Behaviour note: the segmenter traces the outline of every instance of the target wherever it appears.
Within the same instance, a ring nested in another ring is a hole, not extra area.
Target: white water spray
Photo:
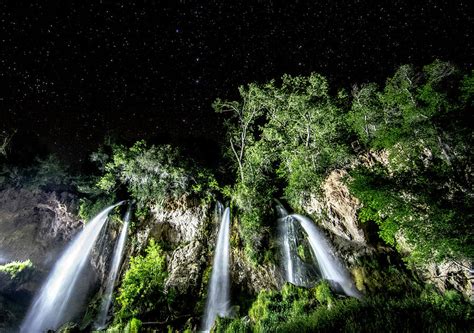
[[[38,333],[50,330],[55,330],[66,321],[71,318],[72,313],[68,308],[71,304],[71,295],[87,262],[93,247],[106,221],[111,210],[124,202],[120,202],[105,209],[92,219],[76,237],[71,243],[55,265],[46,282],[38,293],[23,322],[20,328],[20,332],[29,333]]]
[[[107,316],[112,300],[112,296],[117,276],[120,266],[126,241],[130,218],[131,216],[131,207],[129,207],[125,215],[121,232],[119,236],[114,250],[113,259],[108,278],[107,277],[106,287],[99,314],[97,319],[96,324],[97,329],[101,329],[105,328],[107,320]]]
[[[294,234],[292,226],[292,221],[288,217],[288,213],[284,207],[279,203],[276,204],[277,212],[279,217],[278,222],[280,237],[282,244],[283,254],[282,252],[286,279],[289,282],[295,284],[294,271],[294,254],[291,250],[290,242],[294,241]]]
[[[230,308],[230,288],[229,265],[230,247],[229,242],[230,226],[230,210],[227,206],[223,214],[219,230],[215,253],[213,261],[211,280],[209,287],[205,313],[204,316],[202,326],[203,331],[209,331],[214,323],[216,316],[224,317],[228,315]]]
[[[348,273],[334,254],[329,244],[326,239],[314,223],[308,218],[298,214],[293,214],[290,216],[299,221],[304,230],[306,231],[310,245],[316,257],[316,259],[324,279],[328,279],[330,283],[336,284],[336,287],[340,286],[346,295],[360,298],[360,295],[354,285]]]

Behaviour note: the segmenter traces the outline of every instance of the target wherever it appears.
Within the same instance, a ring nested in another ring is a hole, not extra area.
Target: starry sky
[[[318,72],[328,77],[335,86],[348,87],[357,82],[375,81],[380,83],[401,64],[408,63],[423,65],[437,58],[451,61],[465,69],[473,68],[473,1],[382,1],[345,0],[287,1],[282,6],[271,0],[247,2],[233,1],[94,1],[91,5],[83,1],[24,1],[3,1],[0,5],[0,131],[16,129],[11,156],[21,159],[39,154],[56,154],[65,161],[81,165],[108,135],[128,143],[144,138],[152,142],[167,142],[185,147],[196,155],[211,160],[218,154],[221,119],[214,114],[210,104],[217,98],[237,98],[237,86],[250,82],[260,82],[279,77],[284,73],[307,75],[312,72]]]

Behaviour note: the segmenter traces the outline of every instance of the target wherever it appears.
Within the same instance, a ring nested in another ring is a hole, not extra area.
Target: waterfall
[[[309,287],[313,286],[318,279],[318,273],[317,268],[311,260],[309,264],[303,261],[298,255],[298,248],[300,244],[299,239],[299,235],[301,227],[295,222],[297,222],[293,216],[288,214],[285,208],[277,201],[276,210],[277,208],[278,220],[279,237],[281,245],[283,264],[286,282],[287,281],[295,285]]]
[[[107,220],[110,211],[124,202],[120,202],[105,209],[86,224],[84,228],[75,238],[67,248],[56,264],[36,297],[25,318],[20,328],[20,332],[31,333],[37,333],[49,330],[55,330],[72,317],[70,309],[72,298],[72,294],[78,282],[80,276],[87,262],[93,247],[103,227]]]
[[[107,316],[111,303],[115,283],[120,266],[126,241],[128,228],[131,215],[131,205],[127,211],[124,217],[123,225],[114,250],[113,259],[109,274],[107,279],[105,292],[102,301],[99,314],[97,319],[96,324],[97,329],[102,329],[106,326]]]
[[[340,287],[346,295],[356,297],[361,297],[354,285],[348,273],[336,257],[333,252],[329,244],[324,236],[314,223],[313,221],[306,217],[296,214],[291,215],[295,220],[299,221],[304,230],[306,231],[310,245],[314,253],[323,278],[328,280],[335,288]]]
[[[223,317],[228,315],[230,306],[230,288],[229,265],[230,247],[229,243],[230,225],[230,210],[228,206],[223,213],[218,235],[217,243],[213,261],[212,272],[208,293],[205,312],[202,325],[202,329],[209,332],[217,315]]]
[[[296,254],[291,249],[290,242],[295,242],[294,233],[294,228],[290,228],[290,224],[292,226],[292,219],[288,217],[288,213],[283,206],[279,203],[277,203],[278,223],[281,243],[283,251],[282,254],[285,271],[286,281],[295,284],[294,273],[294,257]]]
[[[214,213],[216,221],[221,221],[222,216],[224,211],[224,207],[222,203],[219,201],[217,201],[216,204],[215,209],[215,213]]]

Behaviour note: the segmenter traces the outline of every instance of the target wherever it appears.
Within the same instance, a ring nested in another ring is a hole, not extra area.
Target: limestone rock
[[[361,205],[357,198],[351,195],[348,188],[343,182],[343,178],[347,176],[347,171],[343,170],[335,170],[328,176],[322,185],[323,192],[321,196],[314,194],[310,195],[309,199],[302,203],[302,207],[309,215],[321,217],[318,222],[324,228],[339,236],[351,241],[361,243],[367,243],[366,237],[358,222],[357,212]]]
[[[74,215],[77,204],[77,199],[73,194],[66,192],[51,192],[21,188],[7,188],[0,191],[0,258],[3,264],[7,262],[31,260],[35,268],[30,272],[22,272],[19,278],[11,279],[8,275],[0,273],[0,332],[15,332],[19,323],[22,319],[36,292],[68,241],[82,228],[83,222]]]
[[[474,278],[474,270],[471,263],[467,259],[459,262],[455,261],[445,261],[441,263],[431,263],[422,268],[421,275],[425,281],[434,284],[439,290],[443,292],[450,289],[455,289],[461,292],[472,301],[474,301],[474,288],[473,284]]]
[[[256,294],[262,290],[267,289],[279,289],[283,282],[283,278],[280,271],[276,266],[268,264],[258,265],[256,266],[251,264],[246,258],[243,252],[236,249],[232,251],[231,264],[231,276],[232,284],[237,285],[249,293]]]
[[[74,195],[65,192],[61,193],[33,190],[8,188],[0,192],[0,256],[6,261],[18,260],[22,261],[30,259],[39,270],[46,271],[50,268],[67,241],[73,237],[83,226],[83,222],[74,216],[73,212],[76,205],[76,199]]]
[[[201,225],[207,218],[208,207],[197,204],[188,204],[186,205],[179,205],[176,207],[168,207],[164,208],[160,206],[155,206],[151,208],[153,219],[153,228],[151,232],[153,237],[162,239],[172,243],[188,242],[194,240]]]
[[[199,287],[199,285],[202,273],[205,267],[206,259],[204,255],[204,246],[200,241],[195,240],[175,250],[172,254],[168,266],[169,275],[165,285],[165,289],[173,288],[181,294],[190,294]]]

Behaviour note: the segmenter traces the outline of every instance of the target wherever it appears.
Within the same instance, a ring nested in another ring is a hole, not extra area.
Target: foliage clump
[[[131,258],[129,268],[126,273],[122,282],[117,299],[119,307],[116,317],[120,322],[127,321],[132,318],[161,318],[167,310],[168,303],[172,301],[173,296],[171,292],[166,293],[164,289],[164,283],[168,274],[166,270],[166,258],[165,254],[159,245],[151,239],[146,249],[144,256],[140,255]]]
[[[179,151],[169,145],[149,146],[143,141],[139,141],[129,148],[122,145],[111,144],[111,155],[101,151],[92,155],[92,160],[99,163],[104,172],[96,185],[102,190],[110,193],[118,190],[123,184],[141,209],[149,203],[163,204],[169,201],[178,201],[184,197],[191,195],[199,196],[203,201],[209,201],[212,196],[212,190],[218,188],[217,182],[211,173],[206,169],[194,166],[180,155]]]
[[[246,87],[239,87],[241,101],[216,101],[213,106],[217,112],[231,114],[226,124],[230,146],[226,155],[234,160],[238,179],[232,195],[241,212],[241,224],[240,229],[246,251],[250,258],[257,262],[263,258],[259,254],[269,238],[268,230],[269,222],[273,217],[271,211],[274,204],[272,200],[283,186],[285,198],[291,203],[297,205],[301,198],[319,190],[319,185],[330,169],[346,164],[348,157],[348,149],[344,140],[345,134],[339,99],[330,96],[327,79],[317,74],[313,74],[308,77],[283,75],[280,85],[273,81],[263,85],[251,84]]]
[[[9,275],[11,279],[16,279],[22,277],[20,276],[24,274],[27,272],[31,271],[34,267],[33,263],[29,259],[25,261],[15,261],[2,265],[0,265],[0,272],[5,273]]]
[[[363,207],[359,213],[360,222],[375,223],[379,226],[379,235],[387,244],[398,247],[400,251],[410,253],[408,260],[413,263],[421,263],[432,260],[455,259],[474,256],[474,235],[470,226],[473,216],[472,195],[471,153],[472,133],[470,127],[472,111],[465,102],[472,99],[472,74],[461,79],[453,66],[448,63],[437,61],[418,72],[411,66],[401,66],[393,77],[388,79],[383,90],[373,84],[356,87],[353,92],[354,100],[347,118],[359,141],[366,149],[379,154],[386,154],[386,160],[369,166],[361,166],[351,172],[350,191],[361,200]]]
[[[467,332],[474,323],[474,310],[471,304],[455,291],[442,295],[431,288],[404,294],[392,295],[382,293],[367,296],[360,300],[354,298],[334,297],[327,283],[323,282],[312,289],[306,289],[287,284],[283,288],[281,292],[261,290],[248,313],[248,320],[241,318],[222,320],[217,321],[216,332],[349,332],[412,331]]]
[[[79,177],[72,175],[68,169],[60,160],[57,156],[50,155],[44,158],[36,158],[34,163],[31,165],[23,168],[5,163],[0,164],[0,189],[8,187],[34,189],[54,190],[72,187],[75,183],[79,181]]]

